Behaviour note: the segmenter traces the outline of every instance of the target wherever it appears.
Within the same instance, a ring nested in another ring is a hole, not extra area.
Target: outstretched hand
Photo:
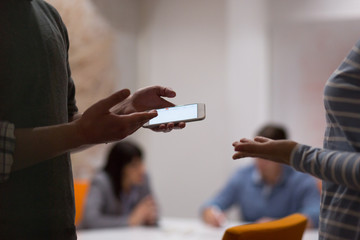
[[[80,118],[74,122],[78,135],[81,139],[80,141],[84,144],[92,144],[108,142],[121,140],[134,132],[151,119],[157,116],[157,111],[152,111],[148,112],[138,111],[130,113],[117,113],[112,110],[115,105],[120,104],[129,97],[130,93],[129,89],[123,89],[96,103],[86,110]]]
[[[162,108],[171,107],[175,106],[174,104],[164,99],[165,98],[173,98],[176,96],[176,92],[169,88],[164,87],[160,86],[152,86],[137,90],[134,94],[129,97],[124,101],[116,108],[115,112],[128,114],[130,113],[146,111]],[[185,127],[187,125],[183,122],[176,124],[173,123],[163,124],[155,128],[151,129],[155,131],[168,132],[174,129],[180,129]]]
[[[265,159],[284,164],[289,164],[291,156],[291,154],[297,143],[293,141],[287,140],[273,140],[263,137],[255,137],[254,140],[244,138],[239,141],[233,142],[234,149],[236,153],[233,156],[233,160],[248,157],[252,157]]]

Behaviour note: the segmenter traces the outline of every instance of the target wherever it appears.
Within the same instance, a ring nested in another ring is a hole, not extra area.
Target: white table
[[[214,228],[203,224],[200,220],[196,219],[172,218],[165,218],[160,221],[159,227],[144,227],[122,228],[113,229],[91,230],[82,230],[78,231],[78,240],[155,240],[221,240],[226,228],[240,224],[238,223],[229,223],[225,226],[221,228]],[[318,240],[318,235],[317,230],[307,230],[303,236],[303,240]]]

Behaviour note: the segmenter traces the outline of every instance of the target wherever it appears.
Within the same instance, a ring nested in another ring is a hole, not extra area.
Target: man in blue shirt
[[[318,227],[319,210],[320,202],[320,194],[314,178],[308,175],[296,171],[287,166],[257,158],[252,165],[238,170],[230,179],[223,189],[212,199],[203,205],[201,210],[203,220],[207,223],[213,226],[220,226],[225,219],[224,211],[235,205],[240,208],[241,220],[248,222],[263,222],[287,216],[293,213],[301,213],[308,217],[308,227]],[[284,129],[280,127],[272,125],[267,125],[260,130],[258,135],[273,139],[286,139],[286,133]]]

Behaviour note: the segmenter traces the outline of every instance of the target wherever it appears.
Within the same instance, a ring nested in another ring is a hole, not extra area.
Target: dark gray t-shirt
[[[8,121],[14,123],[16,128],[30,128],[64,123],[77,112],[74,95],[75,90],[68,63],[68,51],[69,43],[66,29],[57,11],[43,0],[0,0],[0,121]],[[74,223],[74,201],[72,175],[69,154],[64,154],[31,167],[11,173],[9,180],[4,183],[0,184],[0,239],[76,239],[76,235]]]

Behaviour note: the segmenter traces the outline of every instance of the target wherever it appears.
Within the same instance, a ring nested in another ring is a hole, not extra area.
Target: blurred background
[[[145,153],[145,159],[156,195],[161,208],[161,215],[172,217],[198,217],[200,205],[217,191],[238,167],[249,163],[250,159],[235,161],[231,159],[233,153],[232,142],[243,137],[253,137],[255,133],[264,123],[273,122],[282,124],[287,127],[292,140],[321,147],[325,124],[322,96],[323,85],[360,36],[360,1],[354,0],[134,0],[49,0],[60,12],[70,34],[70,61],[74,80],[77,87],[77,101],[81,111],[96,101],[121,88],[128,88],[132,90],[151,85],[161,85],[173,88],[178,93],[174,103],[183,104],[200,102],[206,104],[207,116],[203,122],[189,123],[184,130],[164,134],[142,129],[129,138],[140,144]],[[103,164],[109,146],[103,145],[72,156],[75,179],[90,179]]]

